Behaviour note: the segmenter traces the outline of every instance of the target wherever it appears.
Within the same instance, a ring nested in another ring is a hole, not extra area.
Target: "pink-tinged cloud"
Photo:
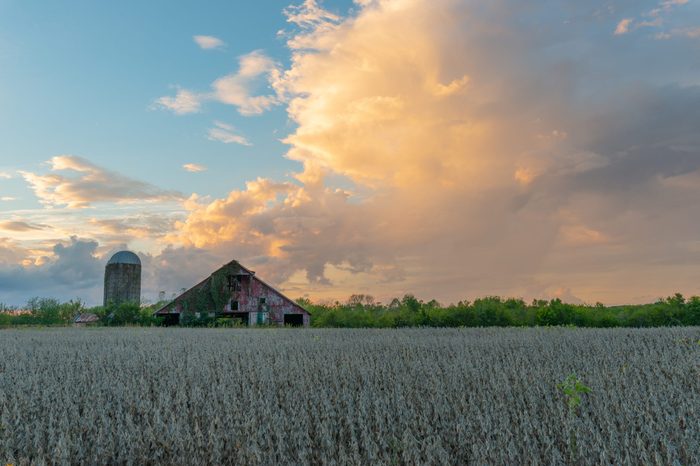
[[[224,48],[226,43],[222,40],[213,36],[203,35],[196,35],[192,37],[194,41],[201,49],[208,50]]]
[[[614,31],[615,36],[616,35],[623,35],[628,33],[633,20],[630,18],[625,18],[620,21],[617,25]]]
[[[41,203],[47,206],[66,206],[70,208],[81,208],[90,207],[93,203],[104,202],[128,203],[133,202],[156,202],[181,199],[181,194],[173,191],[167,191],[145,182],[133,179],[98,166],[82,158],[69,155],[62,155],[51,158],[48,162],[51,168],[51,174],[42,174],[26,171],[20,172]]]
[[[0,230],[15,232],[24,232],[29,231],[44,230],[50,227],[46,225],[29,223],[24,221],[17,220],[8,221],[0,222]]]
[[[188,163],[183,165],[183,169],[189,172],[194,173],[198,173],[203,172],[207,170],[207,167],[203,165],[194,163]]]

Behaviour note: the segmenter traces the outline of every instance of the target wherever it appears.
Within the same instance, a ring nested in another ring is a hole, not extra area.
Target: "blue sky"
[[[292,296],[340,300],[352,293],[372,294],[384,301],[407,293],[448,302],[491,294],[610,303],[647,302],[672,293],[700,294],[700,139],[700,3],[695,0],[589,1],[356,0],[235,2],[41,2],[0,0],[0,302],[19,305],[36,295],[100,303],[103,265],[115,250],[134,249],[144,261],[144,299],[191,285],[234,257]]]
[[[0,103],[0,113],[0,171],[31,170],[51,156],[59,154],[76,154],[107,168],[118,170],[128,167],[127,172],[137,178],[155,180],[163,188],[189,190],[220,196],[262,174],[281,178],[296,165],[284,159],[285,147],[279,141],[291,128],[283,108],[275,108],[263,115],[250,118],[243,117],[231,107],[218,104],[208,105],[204,113],[179,117],[152,107],[158,97],[171,93],[176,86],[205,89],[215,78],[236,71],[237,57],[258,49],[282,63],[288,60],[284,41],[276,32],[289,27],[281,11],[289,4],[285,1],[250,2],[244,5],[233,2],[214,2],[205,7],[197,2],[125,2],[97,4],[89,1],[61,3],[10,1],[0,1]],[[247,147],[206,140],[207,131],[215,120],[232,125],[254,145]],[[226,46],[215,50],[202,50],[193,40],[194,35],[210,35],[221,39]],[[15,207],[36,206],[36,200],[18,179],[10,188],[23,194]],[[206,178],[183,172],[182,164],[194,161],[208,165],[210,171]]]

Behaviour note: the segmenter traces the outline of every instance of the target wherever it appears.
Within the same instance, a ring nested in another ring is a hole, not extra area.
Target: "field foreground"
[[[700,457],[700,428],[697,408],[700,404],[700,327],[651,329],[573,329],[555,328],[501,329],[309,330],[281,329],[77,329],[0,331],[0,463],[117,464],[560,464],[697,464]],[[580,395],[580,406],[572,407],[558,386],[572,372],[593,392]]]

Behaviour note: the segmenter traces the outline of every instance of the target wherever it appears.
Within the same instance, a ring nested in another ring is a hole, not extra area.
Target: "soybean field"
[[[413,464],[700,464],[700,328],[583,329],[553,328],[411,329],[277,329],[104,328],[0,330],[0,464],[35,464]]]

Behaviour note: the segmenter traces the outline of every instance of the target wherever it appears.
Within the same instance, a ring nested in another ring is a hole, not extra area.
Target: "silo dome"
[[[119,251],[112,256],[107,263],[105,268],[104,287],[104,305],[113,304],[119,304],[127,302],[140,304],[141,278],[141,262],[138,256],[130,251]]]
[[[134,253],[130,251],[120,251],[114,254],[110,259],[106,265],[113,264],[130,264],[141,265],[141,262],[138,256]]]

